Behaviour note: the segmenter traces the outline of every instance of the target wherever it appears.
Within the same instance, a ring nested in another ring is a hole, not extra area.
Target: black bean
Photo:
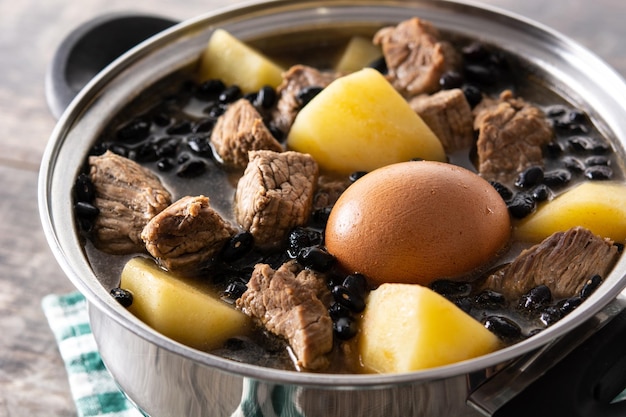
[[[243,340],[238,338],[228,338],[224,344],[224,349],[226,349],[230,351],[240,351],[246,348],[246,341]]]
[[[441,279],[433,282],[430,286],[431,289],[441,295],[448,297],[457,297],[466,296],[470,294],[471,288],[471,284],[466,282],[456,281]]]
[[[131,121],[125,125],[118,130],[116,135],[117,139],[126,142],[135,143],[145,139],[149,136],[151,127],[151,123],[143,118],[138,118]]]
[[[177,164],[181,165],[191,160],[191,155],[187,152],[182,152],[178,154],[176,161]]]
[[[212,149],[211,149],[209,137],[202,135],[193,135],[187,138],[187,145],[193,152],[197,154],[205,157],[209,157],[212,153]]]
[[[288,234],[288,254],[293,258],[297,257],[298,253],[306,248],[320,244],[322,240],[322,234],[317,230],[301,227],[296,227]]]
[[[165,157],[157,161],[156,165],[158,170],[164,172],[170,171],[174,166],[174,162],[171,158]]]
[[[577,136],[569,137],[568,142],[574,151],[581,152],[590,152],[598,154],[604,153],[610,151],[610,146],[602,139],[596,137],[588,136],[582,136]]]
[[[108,144],[108,150],[120,156],[127,157],[128,157],[129,153],[129,149],[125,146],[118,143],[112,143]]]
[[[247,100],[251,104],[254,106],[258,96],[258,92],[252,92],[244,95],[243,98]]]
[[[589,133],[589,128],[586,123],[583,123],[570,120],[569,116],[567,114],[559,118],[552,119],[552,124],[554,129],[565,134],[585,134]]]
[[[567,155],[561,159],[561,163],[562,163],[564,167],[573,173],[582,173],[585,168],[585,164],[579,159],[573,156]]]
[[[600,285],[603,281],[602,277],[597,274],[591,277],[591,278],[587,280],[580,292],[580,298],[584,300],[590,296]]]
[[[388,70],[388,68],[384,56],[375,60],[368,64],[368,67],[372,68],[376,70],[382,74],[387,74]]]
[[[447,71],[442,74],[439,80],[439,84],[442,89],[447,90],[451,89],[460,88],[463,84],[464,80],[462,75],[456,71]]]
[[[357,334],[358,330],[358,326],[356,322],[353,318],[349,317],[341,317],[333,323],[333,329],[337,337],[342,340],[348,340],[352,338]]]
[[[217,102],[212,102],[211,104],[204,108],[203,113],[207,114],[209,117],[217,119],[220,116],[226,112],[227,106],[221,103]]]
[[[253,235],[247,231],[243,231],[236,234],[232,237],[229,240],[223,248],[221,252],[221,259],[225,262],[232,262],[241,258],[253,248],[254,242]]]
[[[519,307],[523,309],[531,310],[535,310],[551,302],[552,298],[551,290],[545,285],[540,285],[535,287],[530,290],[525,294],[521,296],[519,303]]]
[[[160,139],[157,143],[156,154],[158,157],[173,156],[177,153],[178,147],[181,141],[181,139],[177,137],[167,137]]]
[[[267,127],[270,132],[275,139],[279,142],[283,142],[286,138],[286,134],[279,128],[273,124],[270,123]]]
[[[480,293],[475,297],[474,301],[477,306],[481,308],[488,309],[497,309],[502,307],[506,304],[506,300],[503,294],[492,290],[485,290]]]
[[[358,273],[354,273],[346,276],[341,285],[346,288],[350,292],[361,297],[361,298],[365,298],[368,290],[368,286],[367,281],[364,275]]]
[[[595,166],[591,166],[585,169],[584,174],[585,177],[592,180],[607,180],[612,178],[613,174],[613,170],[609,166],[601,165],[597,165]]]
[[[225,85],[221,80],[217,79],[212,79],[207,81],[206,81],[199,85],[196,90],[196,96],[201,99],[208,99],[217,97],[221,93],[226,89]]]
[[[319,272],[327,272],[335,263],[335,257],[323,249],[317,246],[311,246],[311,247],[302,249],[296,258],[299,263],[303,266]]]
[[[303,88],[297,93],[296,98],[299,103],[302,108],[307,104],[318,94],[322,91],[323,87],[319,86],[308,86]]]
[[[544,176],[543,183],[551,187],[561,187],[566,185],[570,182],[572,178],[572,174],[569,170],[561,168],[556,169],[545,172]]]
[[[465,312],[469,314],[475,305],[473,303],[470,297],[461,297],[453,300],[454,304],[458,307]]]
[[[191,122],[187,121],[182,121],[178,123],[174,125],[173,125],[166,129],[166,133],[170,135],[180,135],[187,134],[192,132],[192,126]]]
[[[527,168],[519,174],[515,182],[515,186],[522,188],[529,188],[534,186],[542,182],[544,178],[544,172],[543,167],[539,166],[532,166]]]
[[[90,203],[94,200],[95,196],[95,187],[92,182],[90,176],[84,173],[80,173],[75,182],[73,189],[75,199],[78,201]]]
[[[124,307],[130,307],[133,302],[133,294],[129,291],[118,287],[111,289],[110,293],[113,298]]]
[[[560,309],[555,306],[546,306],[541,312],[539,318],[541,322],[547,326],[549,326],[553,324],[562,318],[562,314]]]
[[[354,171],[356,172],[352,172],[349,176],[349,181],[353,183],[368,173],[367,171]]]
[[[322,207],[324,208],[315,209],[311,214],[311,220],[313,224],[321,227],[326,225],[332,209],[332,207]]]
[[[276,91],[271,86],[265,86],[260,89],[254,102],[256,106],[266,109],[270,109],[276,103],[277,97]]]
[[[81,218],[88,220],[93,220],[99,215],[100,211],[97,207],[92,204],[88,202],[82,201],[77,201],[74,206],[75,211],[77,215]]]
[[[487,329],[491,331],[495,334],[503,338],[508,339],[512,339],[517,338],[522,334],[521,327],[516,323],[507,317],[499,316],[490,316],[485,319],[484,325]]]
[[[589,157],[588,157],[584,160],[584,164],[589,167],[590,166],[609,166],[610,164],[610,159],[608,156],[600,155],[594,155]]]
[[[176,171],[176,176],[184,178],[190,178],[197,177],[205,173],[207,169],[207,165],[204,160],[196,159],[191,159],[181,164],[181,165]]]
[[[583,300],[582,299],[581,297],[575,296],[576,297],[571,297],[564,300],[560,301],[557,305],[562,315],[564,316],[568,314],[581,304]]]
[[[510,200],[513,196],[513,192],[506,186],[496,181],[490,181],[490,183],[496,190],[505,201],[506,201]]]
[[[219,94],[218,99],[220,103],[226,104],[231,103],[241,98],[243,95],[240,87],[236,85],[231,85]]]
[[[465,60],[471,62],[483,62],[487,60],[490,56],[490,52],[485,45],[479,42],[473,42],[468,45],[462,48],[462,54]]]
[[[496,68],[489,66],[478,64],[470,64],[465,66],[464,71],[465,76],[468,81],[483,85],[494,85],[498,81],[500,77],[500,73]]]
[[[158,113],[152,117],[152,120],[155,125],[159,127],[164,127],[168,126],[171,122],[171,118],[166,114],[162,113]]]
[[[551,192],[548,186],[544,184],[539,184],[539,185],[532,189],[531,191],[531,195],[534,200],[538,202],[542,202],[548,200],[551,194]]]
[[[345,306],[353,312],[357,313],[362,312],[365,308],[365,301],[363,296],[354,293],[350,291],[342,285],[337,285],[331,289],[331,293],[335,301]]]
[[[559,157],[563,152],[563,148],[561,144],[557,141],[553,141],[549,143],[544,147],[546,156],[554,159]]]
[[[236,300],[240,298],[244,293],[247,289],[247,285],[243,282],[239,281],[233,281],[229,283],[224,291],[224,296],[231,300]]]
[[[201,120],[197,122],[193,128],[193,132],[196,133],[210,133],[214,127],[216,122],[215,118],[208,117]]]
[[[619,254],[623,253],[624,249],[624,244],[619,242],[615,242],[612,244],[616,247]]]
[[[534,198],[528,193],[524,192],[520,192],[515,194],[511,200],[507,202],[507,206],[510,213],[514,218],[520,219],[525,217],[532,213],[535,209],[537,204]]]
[[[305,267],[320,272],[326,272],[335,264],[335,257],[325,250],[316,246],[311,247],[305,248],[298,253],[296,258],[299,263]]]
[[[548,106],[544,111],[547,117],[550,118],[560,118],[560,117],[565,115],[569,110],[566,106],[560,104],[556,104],[554,105]]]
[[[335,321],[342,317],[349,317],[351,316],[351,312],[349,308],[342,304],[338,302],[332,303],[328,310],[330,316],[333,321]]]
[[[483,95],[481,90],[477,86],[466,84],[462,86],[462,90],[467,101],[472,108],[482,101]]]

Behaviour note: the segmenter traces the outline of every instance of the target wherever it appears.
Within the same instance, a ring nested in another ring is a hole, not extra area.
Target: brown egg
[[[331,211],[325,231],[325,243],[328,250],[348,272],[360,272],[376,283],[395,282],[427,285],[438,278],[454,278],[470,272],[486,264],[507,244],[511,231],[510,217],[505,203],[495,189],[484,179],[465,168],[440,162],[413,161],[391,165],[372,171],[358,180],[343,193]]]

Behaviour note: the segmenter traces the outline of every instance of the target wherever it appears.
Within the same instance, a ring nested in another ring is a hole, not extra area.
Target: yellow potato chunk
[[[201,57],[198,72],[201,81],[212,79],[220,79],[227,85],[237,84],[244,93],[254,92],[266,85],[276,88],[281,82],[283,69],[259,51],[239,40],[223,29],[218,29],[213,32]]]
[[[445,154],[441,142],[419,116],[415,113],[404,99],[378,71],[370,68],[365,68],[356,72],[336,79],[309,102],[297,115],[288,136],[287,145],[293,150],[312,155],[322,168],[344,174],[359,171],[370,171],[383,166],[416,158],[441,161],[445,161]]]
[[[371,371],[382,373],[395,373],[415,371],[449,364],[477,357],[497,350],[501,345],[500,340],[480,323],[445,298],[426,287],[410,284],[383,284],[369,294],[361,325],[358,343],[363,365]]]
[[[122,271],[120,287],[133,293],[133,302],[129,309],[135,316],[160,333],[188,346],[202,350],[208,350],[219,347],[229,338],[246,332],[251,326],[248,316],[224,302],[199,285],[190,280],[180,278],[160,268],[150,259],[137,257],[129,260]]]
[[[626,184],[614,182],[586,182],[567,191],[553,200],[545,203],[539,207],[537,211],[520,222],[514,229],[515,238],[531,242],[538,242],[559,231],[564,231],[576,226],[585,227],[597,235],[617,241],[626,241]]]
[[[371,39],[359,36],[355,36],[350,39],[335,68],[338,72],[345,73],[353,72],[363,68],[382,56],[380,48],[372,43]]]

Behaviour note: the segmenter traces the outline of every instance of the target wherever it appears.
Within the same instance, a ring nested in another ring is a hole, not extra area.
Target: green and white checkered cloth
[[[78,417],[142,417],[143,415],[122,393],[105,367],[100,356],[89,324],[85,298],[78,292],[65,295],[48,295],[43,299],[42,306],[56,340],[68,374],[70,389],[77,408]]]

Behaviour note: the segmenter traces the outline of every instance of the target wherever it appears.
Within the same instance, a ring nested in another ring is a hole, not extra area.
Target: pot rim
[[[186,37],[192,37],[223,21],[249,16],[314,8],[320,13],[344,7],[372,7],[381,1],[369,0],[335,0],[331,1],[305,0],[295,2],[287,0],[269,1],[255,1],[218,9],[183,22],[145,41],[122,56],[106,68],[85,87],[62,115],[53,131],[43,156],[39,174],[38,197],[42,226],[52,252],[67,276],[88,301],[90,308],[94,308],[140,337],[162,348],[202,365],[246,377],[296,385],[354,387],[371,387],[446,378],[491,368],[511,361],[522,355],[543,347],[591,318],[619,295],[626,283],[626,257],[622,256],[607,279],[612,285],[603,284],[583,305],[548,329],[522,342],[481,357],[432,369],[400,374],[318,374],[279,370],[235,362],[193,349],[162,336],[137,319],[112,299],[92,272],[90,277],[86,259],[77,260],[77,239],[74,229],[67,227],[67,222],[72,222],[70,202],[58,198],[55,194],[63,174],[66,178],[70,172],[62,167],[67,158],[58,158],[67,137],[91,106],[106,98],[106,88],[154,52]],[[530,20],[498,8],[475,3],[452,0],[436,0],[400,1],[385,1],[383,8],[408,8],[418,10],[458,12],[490,17],[498,24],[524,28],[538,40],[548,39],[560,48],[565,61],[585,62],[602,73],[598,85],[604,87],[610,86],[614,97],[626,97],[626,84],[618,74],[593,53],[553,30]],[[626,130],[626,126],[620,126],[609,120],[610,128],[601,124],[600,128],[609,131],[626,140],[626,135],[621,135],[615,130]],[[563,75],[551,62],[543,61],[539,63],[559,75]],[[593,111],[601,98],[593,96],[587,103]],[[616,101],[620,106],[613,120],[620,112],[626,117],[626,103]],[[624,142],[618,150],[624,160]],[[78,157],[77,152],[70,156]]]

